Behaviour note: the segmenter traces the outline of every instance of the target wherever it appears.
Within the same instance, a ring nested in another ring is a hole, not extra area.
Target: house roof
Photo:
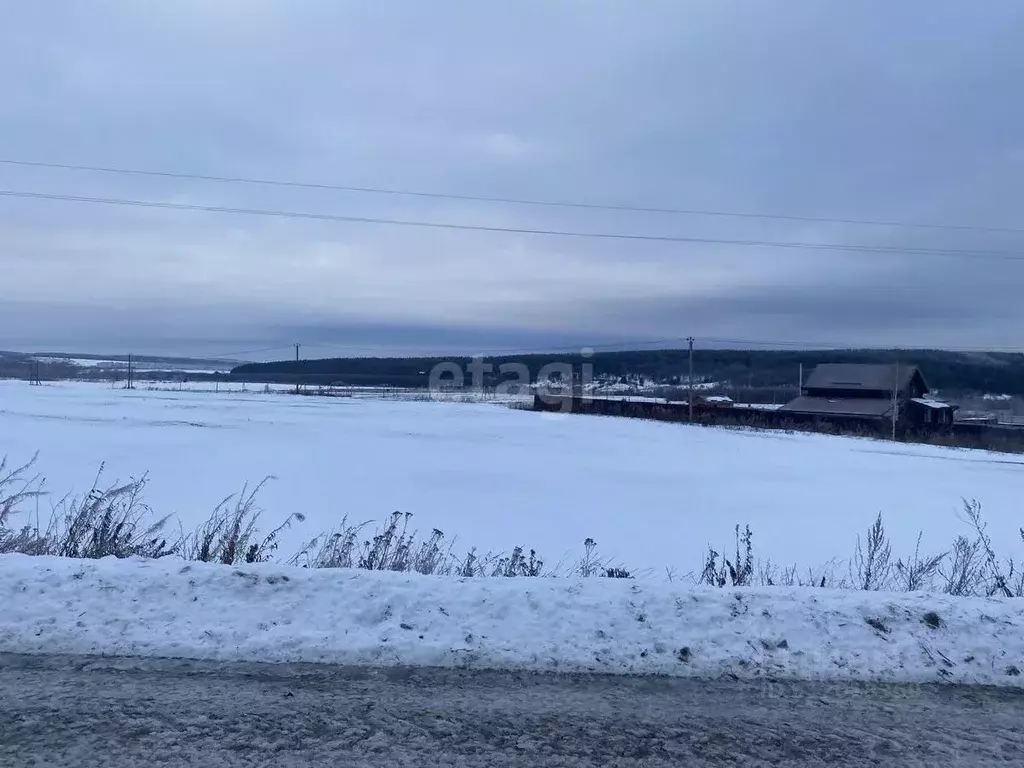
[[[782,413],[789,413],[824,416],[843,416],[873,418],[883,418],[891,415],[892,407],[891,400],[879,398],[834,398],[811,396],[801,396],[791,401],[777,410]]]
[[[883,391],[891,392],[897,379],[897,366],[886,364],[881,365],[869,364],[819,364],[813,371],[804,384],[805,389],[821,389]],[[920,375],[918,367],[914,365],[898,365],[899,389],[905,389],[909,384],[915,375]]]
[[[951,409],[956,409],[956,406],[945,402],[936,400],[929,398],[912,398],[910,402],[932,409],[940,410]]]
[[[609,401],[619,403],[623,402],[640,403],[648,403],[665,404],[669,402],[665,397],[657,397],[630,395],[600,394],[593,394],[587,393],[580,396],[583,400],[590,400]]]

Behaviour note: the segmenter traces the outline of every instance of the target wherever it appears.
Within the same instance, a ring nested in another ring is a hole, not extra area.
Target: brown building
[[[928,397],[930,390],[917,365],[823,364],[816,367],[803,385],[800,396],[780,408],[778,414],[793,421],[831,423],[839,426],[886,427],[891,426],[895,407],[898,429],[932,430],[952,426],[956,407]]]

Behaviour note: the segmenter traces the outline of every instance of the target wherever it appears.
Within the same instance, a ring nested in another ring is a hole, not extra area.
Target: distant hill
[[[716,350],[697,349],[694,354],[694,380],[717,383],[724,389],[748,388],[789,391],[797,388],[801,362],[806,375],[817,363],[876,363],[899,362],[920,365],[930,387],[948,393],[988,393],[1024,395],[1024,353],[987,353],[934,350],[834,350],[830,351]],[[471,359],[463,357],[337,358],[245,364],[233,368],[231,376],[272,381],[295,381],[370,386],[427,386],[431,369],[442,362],[453,362],[465,370]],[[534,380],[545,365],[562,362],[571,364],[577,372],[583,362],[592,364],[594,376],[609,379],[619,378],[665,384],[685,382],[688,369],[687,350],[648,350],[594,353],[590,358],[568,354],[523,355],[487,358],[496,372],[485,380],[486,386],[499,383],[498,366],[505,363],[524,363]]]
[[[15,378],[29,378],[37,375],[43,380],[66,379],[102,380],[120,377],[127,369],[127,356],[55,352],[33,353],[8,352],[0,350],[0,377]],[[138,377],[154,376],[160,373],[177,373],[193,375],[214,375],[215,370],[225,372],[237,365],[239,361],[145,355],[132,355],[133,369]]]

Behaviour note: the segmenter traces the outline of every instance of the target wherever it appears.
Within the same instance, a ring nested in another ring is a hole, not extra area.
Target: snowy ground
[[[170,362],[139,361],[135,360],[132,365],[133,369],[138,372],[157,371],[173,371],[180,374],[209,373],[225,369],[228,361],[223,361],[219,364],[210,364],[199,367],[193,362],[185,367],[177,366]],[[52,363],[73,365],[82,368],[97,368],[126,370],[128,366],[127,358],[115,359],[81,358],[57,356],[35,356],[34,359],[42,363]]]
[[[380,520],[394,510],[409,511],[423,533],[435,527],[458,539],[457,547],[506,551],[517,544],[536,548],[549,562],[580,557],[584,538],[594,537],[601,552],[634,569],[648,569],[659,578],[670,565],[682,573],[698,569],[706,546],[730,547],[733,524],[751,523],[757,557],[804,568],[851,555],[857,537],[881,511],[894,544],[894,558],[911,551],[919,529],[924,531],[923,550],[941,551],[966,529],[960,518],[960,497],[978,497],[1000,555],[1019,557],[1024,461],[1020,457],[829,436],[715,429],[626,419],[525,412],[485,403],[463,404],[347,398],[294,397],[250,387],[248,392],[126,391],[102,385],[62,384],[34,387],[22,382],[0,382],[0,454],[17,463],[40,451],[40,468],[53,495],[86,491],[102,461],[110,480],[150,472],[147,500],[159,514],[179,515],[186,530],[200,523],[223,497],[274,474],[260,498],[270,525],[299,510],[308,520],[284,533],[283,555],[348,514],[350,521]]]
[[[974,683],[1024,686],[1024,604],[1019,601],[803,589],[729,590],[677,588],[670,584],[606,579],[461,579],[341,570],[307,570],[270,565],[234,567],[178,561],[90,561],[12,555],[0,556],[0,652],[88,654],[221,660],[336,663],[386,666],[403,665],[746,678]]]
[[[420,388],[408,388],[337,385],[324,386],[303,384],[300,388],[302,395],[309,396],[353,397],[371,399],[405,400],[418,402],[489,403],[533,402],[533,394],[497,393],[492,391],[464,390],[442,390],[430,391]],[[294,394],[295,384],[269,383],[221,382],[205,380],[185,381],[177,376],[164,379],[138,379],[134,389],[143,392],[199,392],[221,395],[233,393],[243,395]],[[123,379],[97,385],[113,390],[123,390],[125,383]],[[68,386],[68,381],[58,386]]]

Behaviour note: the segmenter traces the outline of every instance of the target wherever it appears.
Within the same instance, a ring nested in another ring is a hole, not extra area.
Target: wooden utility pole
[[[803,366],[802,361],[799,365],[799,387],[798,396],[802,395],[803,383]]]
[[[895,376],[893,392],[892,425],[892,440],[895,441],[897,433],[898,410],[899,406],[898,400],[899,378],[899,363],[897,360],[895,367]]]
[[[133,377],[132,360],[132,356],[133,355],[129,354],[127,364],[127,384],[126,389],[133,389]]]
[[[297,364],[296,367],[296,375],[295,394],[299,394],[299,368],[298,364],[300,360],[300,350],[301,344],[297,343],[293,346],[295,346],[295,359]]]
[[[693,358],[694,338],[691,336],[687,338],[689,354],[688,396],[688,417],[691,422],[693,421],[693,387],[694,365]]]

